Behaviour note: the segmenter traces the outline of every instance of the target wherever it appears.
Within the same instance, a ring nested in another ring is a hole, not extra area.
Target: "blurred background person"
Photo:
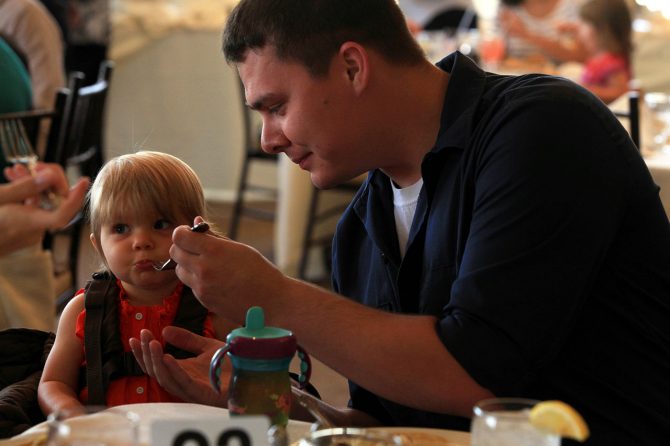
[[[57,90],[65,85],[63,58],[63,40],[61,31],[57,23],[49,11],[39,2],[35,0],[0,0],[0,34],[18,54],[26,65],[31,81],[33,93],[33,108],[52,108]]]
[[[4,174],[11,182],[0,185],[0,230],[4,236],[0,238],[0,330],[8,328],[31,328],[49,331],[55,328],[55,300],[56,296],[51,253],[42,249],[41,244],[45,231],[58,229],[64,227],[81,207],[89,182],[86,178],[79,180],[70,188],[62,168],[55,164],[47,164],[39,163],[36,176],[31,176],[24,167],[20,165],[4,169]],[[62,198],[58,207],[52,210],[46,210],[37,206],[34,197],[45,190],[50,190]]]
[[[8,113],[29,110],[32,105],[32,92],[29,75],[25,66],[17,54],[4,39],[0,36],[0,113]],[[0,150],[0,171],[4,170],[8,165],[4,155],[4,151]],[[5,176],[0,175],[0,183],[6,182]]]
[[[14,49],[25,65],[29,75],[32,88],[32,108],[37,109],[53,109],[56,92],[65,85],[64,54],[62,34],[57,23],[49,11],[39,2],[35,0],[0,0],[0,36]],[[48,121],[40,127],[40,133],[38,137],[37,150],[39,155],[43,157],[48,129]]]
[[[68,6],[69,0],[39,0],[46,8],[50,12],[52,16],[56,21],[61,31],[63,37],[63,41],[67,42],[69,37],[68,26]]]
[[[579,17],[579,8],[583,0],[501,0],[497,18],[497,24],[505,37],[506,55],[510,58],[531,60],[537,62],[543,60],[547,60],[555,64],[570,61],[584,61],[585,53],[579,42],[573,38],[572,34],[565,31],[567,26],[570,30]]]
[[[32,105],[32,91],[30,83],[30,78],[26,68],[20,58],[7,42],[0,36],[0,113],[4,113],[28,110]]]
[[[90,85],[97,80],[99,68],[102,62],[107,58],[111,35],[111,24],[109,0],[68,0],[68,25],[69,37],[66,48],[65,63],[67,72],[80,71],[85,75],[85,85]]]
[[[422,30],[429,31],[438,31],[442,30],[451,34],[455,32],[459,27],[465,29],[473,29],[477,27],[477,19],[472,0],[399,0],[398,3],[406,17],[409,29],[415,34]]]
[[[632,73],[631,61],[633,49],[632,34],[632,21],[631,12],[625,0],[589,0],[580,7],[580,20],[576,28],[576,34],[587,54],[584,68],[579,82],[590,90],[605,102],[610,103],[625,93],[629,90]]]

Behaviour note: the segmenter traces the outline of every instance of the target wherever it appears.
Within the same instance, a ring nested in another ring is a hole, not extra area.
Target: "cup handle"
[[[231,347],[227,344],[217,350],[212,357],[210,364],[209,373],[210,383],[211,385],[217,393],[221,393],[221,382],[220,378],[221,370],[221,364],[225,357],[226,353],[228,353]]]
[[[298,380],[299,388],[302,390],[307,386],[311,377],[312,368],[311,364],[311,360],[308,354],[302,347],[298,345],[297,348],[297,354],[300,361],[300,374]]]

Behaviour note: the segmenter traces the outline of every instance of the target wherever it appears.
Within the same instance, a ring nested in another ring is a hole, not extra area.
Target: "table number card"
[[[213,417],[194,419],[182,419],[156,420],[151,425],[151,444],[155,446],[269,446],[267,433],[270,426],[269,419],[263,416],[245,416],[243,417],[225,418]]]

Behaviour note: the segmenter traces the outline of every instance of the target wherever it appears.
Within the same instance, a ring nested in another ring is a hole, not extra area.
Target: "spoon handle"
[[[163,271],[172,270],[176,268],[177,264],[174,260],[170,258],[163,264],[159,266],[153,266],[158,271]],[[209,230],[209,225],[205,222],[201,222],[191,227],[190,230],[193,232],[203,233]]]

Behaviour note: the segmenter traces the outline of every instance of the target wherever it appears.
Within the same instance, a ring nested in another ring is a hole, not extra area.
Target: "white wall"
[[[237,184],[243,147],[241,98],[234,69],[227,65],[220,50],[221,42],[220,31],[199,31],[175,30],[149,43],[130,55],[116,60],[107,108],[106,148],[107,158],[141,149],[150,149],[170,153],[184,160],[200,175],[208,197],[230,199]],[[260,174],[270,182],[276,182],[273,170]]]

